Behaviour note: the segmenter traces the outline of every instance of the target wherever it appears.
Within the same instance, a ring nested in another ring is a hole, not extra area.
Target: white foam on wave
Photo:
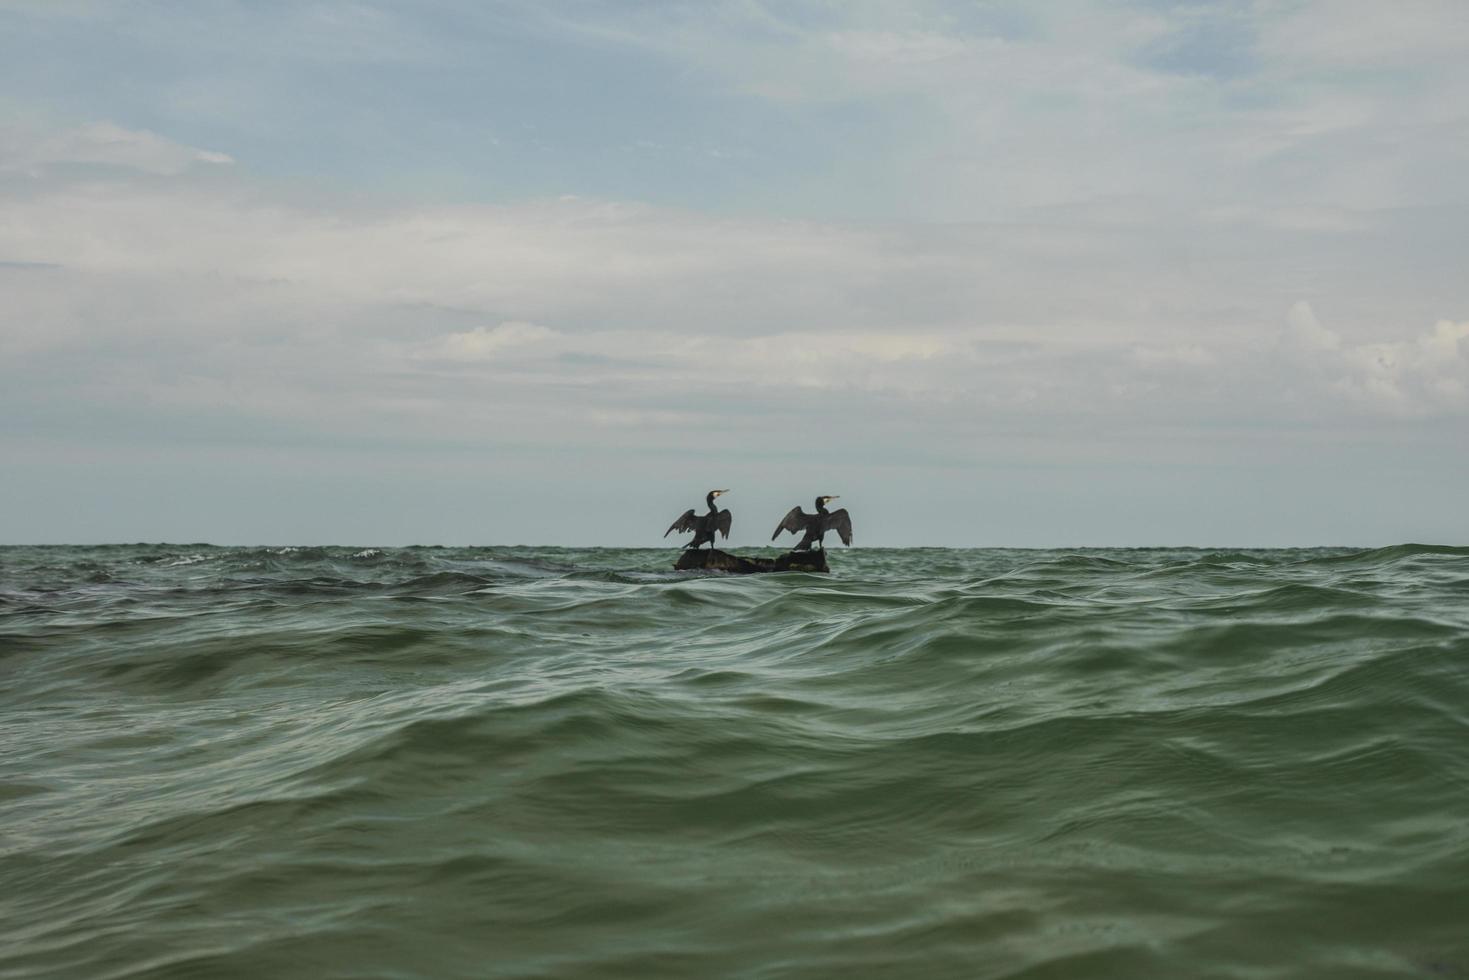
[[[353,558],[371,558],[381,556],[382,553],[379,549],[369,548],[352,555]]]
[[[168,567],[191,565],[210,560],[213,556],[197,555],[187,556],[177,560],[168,563]]]

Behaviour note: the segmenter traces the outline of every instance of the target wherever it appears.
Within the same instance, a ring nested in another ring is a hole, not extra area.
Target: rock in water
[[[828,573],[829,568],[823,551],[792,552],[772,558],[748,558],[730,554],[717,549],[690,549],[682,552],[674,567],[677,570],[716,570],[742,574],[768,572],[797,571]]]

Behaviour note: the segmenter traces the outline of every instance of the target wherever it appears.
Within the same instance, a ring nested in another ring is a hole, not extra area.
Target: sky
[[[790,506],[833,493],[851,510],[857,546],[1275,546],[1469,542],[1469,5],[1460,0],[1049,0],[705,0],[0,0],[0,544],[136,542],[672,546],[661,531],[712,488],[730,488],[734,548],[760,545]]]

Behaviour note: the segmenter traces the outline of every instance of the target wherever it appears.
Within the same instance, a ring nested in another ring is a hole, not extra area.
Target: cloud
[[[547,16],[556,29],[609,47],[633,49],[678,65],[680,72],[775,106],[800,124],[818,124],[841,107],[868,117],[872,142],[861,146],[864,160],[824,160],[825,182],[812,175],[813,188],[843,187],[842,174],[861,173],[863,189],[897,194],[907,214],[935,218],[1003,213],[1005,209],[1134,194],[1191,198],[1210,192],[1232,205],[1327,209],[1398,206],[1467,198],[1462,180],[1469,112],[1469,79],[1456,67],[1469,31],[1458,0],[1418,0],[1406,7],[1312,1],[1287,5],[1054,3],[965,5],[937,2],[844,5],[719,3],[694,7],[589,7]]]
[[[1362,411],[1389,417],[1416,418],[1469,413],[1469,324],[1444,320],[1418,336],[1400,340],[1345,344],[1335,332],[1321,325],[1308,303],[1300,302],[1291,307],[1281,347],[1304,371],[1303,377],[1320,387],[1318,394],[1334,398]]]
[[[10,316],[0,341],[12,380],[43,378],[46,364],[68,379],[32,393],[43,400],[92,398],[160,416],[253,418],[345,436],[433,431],[483,439],[487,420],[530,412],[545,439],[578,438],[580,419],[596,409],[599,428],[639,439],[716,397],[755,444],[768,443],[770,428],[818,426],[839,416],[868,419],[871,432],[921,419],[928,440],[955,426],[1109,418],[1122,425],[1309,418],[1340,411],[1413,418],[1464,412],[1461,335],[1447,328],[1417,339],[1363,318],[1350,341],[1323,324],[1281,270],[1282,256],[1316,253],[1338,273],[1315,289],[1346,297],[1372,276],[1384,217],[1349,212],[1342,222],[1219,221],[1206,210],[1186,216],[1138,202],[1035,212],[1028,221],[959,224],[815,222],[731,216],[575,197],[497,205],[365,206],[357,199],[292,201],[244,180],[73,179],[62,173],[0,187],[7,218],[0,230]],[[1406,275],[1393,294],[1412,299],[1420,281]]]
[[[1444,414],[1462,414],[1469,410],[1469,356],[1469,324],[1441,321],[1432,330],[1409,341],[1358,345],[1342,352],[1336,385],[1347,397],[1371,410],[1404,417],[1418,418]]]
[[[1404,9],[1360,2],[1291,4],[1023,2],[783,3],[482,4],[449,0],[410,10],[380,3],[329,0],[313,4],[211,5],[197,17],[180,19],[165,4],[20,4],[8,61],[11,103],[51,104],[78,117],[144,120],[164,133],[210,133],[210,150],[262,162],[273,172],[352,180],[418,197],[437,194],[504,201],[569,192],[607,199],[638,199],[733,213],[949,221],[1014,217],[1022,209],[1131,197],[1200,203],[1262,215],[1285,209],[1304,220],[1353,210],[1469,202],[1463,171],[1469,142],[1469,78],[1457,68],[1466,30],[1457,0],[1417,0]],[[103,76],[122,61],[141,67],[120,85]]]
[[[426,347],[420,356],[431,358],[441,358],[454,361],[500,360],[508,353],[536,349],[559,336],[556,331],[540,325],[519,321],[508,321],[493,327],[480,326],[470,331],[451,333]]]
[[[1287,317],[1287,328],[1284,335],[1284,342],[1287,347],[1304,352],[1334,350],[1340,347],[1340,338],[1332,331],[1321,325],[1309,303],[1299,301],[1292,305]]]
[[[115,167],[164,176],[177,175],[198,164],[221,165],[234,163],[228,154],[182,145],[147,131],[130,130],[111,123],[99,122],[60,132],[42,133],[16,127],[0,128],[0,173],[7,171],[36,175],[56,165],[81,164]]]
[[[970,50],[965,41],[955,37],[931,32],[848,31],[831,34],[828,40],[834,50],[859,62],[872,62],[897,65],[926,64],[964,55]]]
[[[888,467],[909,487],[917,466],[1140,467],[1122,500],[1191,499],[1145,474],[1168,459],[1218,473],[1230,451],[1245,470],[1270,455],[1276,475],[1319,462],[1318,444],[1412,463],[1461,445],[1465,403],[1469,76],[1460,69],[1467,25],[1457,0],[1258,3],[950,2],[483,3],[447,0],[401,9],[377,0],[205,5],[190,19],[155,1],[0,0],[7,29],[0,42],[0,288],[0,405],[7,442],[67,448],[83,462],[105,447],[311,447],[359,447],[386,466],[431,447],[496,463],[522,449],[527,486],[545,486],[544,459],[603,454],[638,483],[654,453],[701,466],[764,458],[776,473]]]
[[[1405,4],[1389,6],[1367,0],[1304,0],[1270,16],[1259,17],[1262,53],[1280,62],[1302,68],[1360,68],[1378,72],[1396,69],[1420,69],[1442,57],[1460,57],[1469,43],[1469,21],[1459,0],[1413,0]]]

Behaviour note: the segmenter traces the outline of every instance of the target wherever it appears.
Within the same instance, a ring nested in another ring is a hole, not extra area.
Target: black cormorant
[[[675,531],[683,533],[693,531],[695,536],[689,544],[685,545],[685,549],[695,549],[707,542],[712,551],[716,532],[720,533],[727,539],[729,535],[732,519],[729,509],[719,510],[715,504],[715,498],[730,491],[726,490],[710,490],[705,499],[710,510],[707,514],[697,515],[691,507],[673,523],[665,533],[664,537]]]
[[[783,519],[772,534],[772,542],[783,531],[789,531],[794,534],[804,532],[802,539],[790,550],[795,551],[810,550],[814,542],[824,550],[823,535],[830,530],[836,531],[844,545],[851,546],[852,530],[850,516],[845,508],[829,513],[824,505],[838,496],[820,496],[815,499],[815,514],[807,514],[797,505]]]

